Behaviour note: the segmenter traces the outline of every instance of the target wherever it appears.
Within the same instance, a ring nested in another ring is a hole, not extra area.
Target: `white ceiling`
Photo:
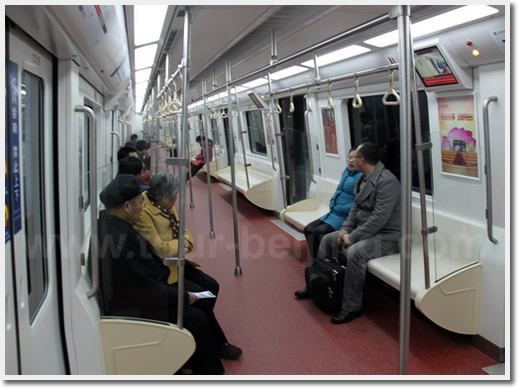
[[[203,78],[206,82],[208,91],[212,91],[213,75],[215,75],[218,87],[224,85],[226,80],[225,67],[227,60],[232,64],[232,80],[269,65],[271,57],[271,30],[275,28],[278,56],[282,58],[330,38],[388,13],[395,5],[385,4],[381,5],[311,5],[289,6],[261,5],[241,5],[219,6],[212,5],[190,6],[192,18],[191,39],[190,88],[189,93],[191,101],[202,96],[201,84]],[[162,34],[176,28],[176,35],[169,50],[170,74],[175,70],[181,62],[183,46],[182,30],[184,18],[177,13],[183,6],[170,6],[171,18],[169,28],[165,26]],[[340,47],[355,43],[363,45],[363,40],[395,28],[397,22],[393,20],[383,25],[361,33],[341,42]],[[442,12],[451,6],[439,5],[437,6],[412,6],[413,20]],[[339,48],[335,45],[325,48],[319,55]],[[164,52],[158,52],[154,63],[161,63],[156,58],[163,56]],[[299,58],[294,64],[310,59],[308,54],[308,58]],[[164,73],[164,69],[153,69],[159,73]],[[171,74],[163,76],[166,80]],[[176,7],[173,13],[172,7]],[[167,36],[162,37],[167,40]]]

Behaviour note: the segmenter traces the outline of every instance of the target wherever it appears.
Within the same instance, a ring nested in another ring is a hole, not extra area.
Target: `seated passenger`
[[[141,177],[143,170],[143,164],[139,158],[131,156],[126,158],[119,160],[119,167],[118,174],[128,174],[138,176],[142,184],[144,183]],[[148,185],[143,185],[143,186],[147,191]]]
[[[143,196],[144,200],[143,211],[139,220],[134,226],[156,249],[161,258],[178,257],[179,253],[179,221],[174,207],[179,189],[179,181],[177,177],[168,172],[162,172],[155,175],[151,180],[149,189]],[[241,349],[229,343],[212,310],[216,302],[216,298],[209,298],[196,301],[193,305],[204,311],[209,319],[221,357],[227,359],[238,359],[242,353]],[[188,259],[185,264],[185,290],[193,292],[210,291],[217,296],[219,291],[219,285],[217,281],[197,268],[198,264]],[[178,280],[178,266],[169,266],[168,284],[176,284]],[[193,238],[189,231],[185,228],[185,253],[191,252],[194,246]]]
[[[141,160],[137,157],[133,156],[130,156],[119,160],[119,167],[118,174],[126,174],[138,176],[140,175],[143,169],[143,164]]]
[[[142,162],[144,166],[143,171],[140,175],[141,180],[145,185],[149,185],[151,177],[150,169],[151,159],[149,153],[150,146],[148,142],[144,140],[138,140],[135,147],[138,153],[138,156]]]
[[[139,157],[137,150],[132,146],[124,146],[119,149],[117,155],[117,160],[120,161],[120,160],[130,156],[133,157]]]
[[[191,177],[195,176],[198,171],[201,170],[206,162],[205,153],[205,137],[197,136],[195,141],[200,145],[201,149],[200,153],[195,157],[193,161],[191,161]],[[213,141],[209,139],[207,144],[208,148],[209,157],[209,161],[212,161],[213,157]]]
[[[397,179],[379,160],[379,153],[377,147],[372,143],[367,142],[362,144],[356,149],[355,168],[364,174],[357,183],[357,193],[354,204],[348,216],[340,230],[325,235],[320,244],[316,260],[320,260],[329,257],[336,257],[342,262],[346,262],[347,268],[345,274],[342,303],[340,312],[332,317],[331,322],[335,324],[345,323],[360,316],[363,302],[363,289],[369,260],[399,252],[401,233],[401,222],[400,185]]]
[[[362,173],[355,169],[354,160],[356,157],[356,152],[353,148],[349,153],[347,159],[347,166],[344,171],[336,190],[331,199],[329,205],[330,211],[326,214],[318,219],[310,223],[304,228],[304,232],[312,260],[316,257],[320,243],[323,236],[340,228],[353,205],[355,196],[355,186]]]
[[[150,159],[149,150],[150,146],[148,142],[144,140],[138,140],[136,143],[135,147],[142,162],[143,162],[145,171],[149,171],[150,169]]]
[[[130,142],[133,146],[134,148],[138,140],[138,135],[136,134],[132,134],[130,137]]]
[[[100,287],[101,308],[103,315],[125,316],[151,319],[176,323],[177,318],[178,286],[166,283],[170,270],[164,266],[160,257],[154,247],[132,227],[139,220],[143,205],[142,187],[136,176],[123,174],[118,176],[104,188],[99,197],[106,208],[106,212],[100,216],[99,227]],[[224,370],[218,350],[215,338],[212,309],[201,306],[195,295],[185,291],[183,295],[184,301],[184,327],[192,333],[196,343],[196,349],[190,360],[190,366],[195,374],[223,374]]]

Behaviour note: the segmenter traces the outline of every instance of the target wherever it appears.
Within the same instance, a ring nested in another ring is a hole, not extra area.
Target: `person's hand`
[[[348,233],[346,233],[342,238],[342,244],[346,247],[348,247],[353,244],[351,242],[350,240],[350,237]]]
[[[337,241],[339,245],[344,245],[344,236],[348,234],[348,232],[344,230],[340,229],[337,236]]]
[[[198,297],[192,293],[188,292],[189,298],[189,305],[191,305],[195,303],[198,299]]]

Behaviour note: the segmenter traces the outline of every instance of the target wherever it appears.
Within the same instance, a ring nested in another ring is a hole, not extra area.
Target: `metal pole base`
[[[242,275],[242,271],[241,267],[237,266],[236,268],[235,266],[235,275],[239,275],[240,276]]]
[[[211,231],[209,235],[210,238],[215,238],[216,236],[214,231]]]
[[[191,202],[190,207],[190,208],[194,208],[195,207],[193,202],[192,204]]]

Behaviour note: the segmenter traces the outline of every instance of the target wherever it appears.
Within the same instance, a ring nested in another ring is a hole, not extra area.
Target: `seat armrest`
[[[101,334],[103,345],[106,374],[127,375],[147,374],[160,375],[173,374],[181,368],[194,352],[195,348],[195,340],[189,331],[185,329],[179,329],[177,325],[171,323],[135,318],[113,317],[103,317],[100,321]]]

